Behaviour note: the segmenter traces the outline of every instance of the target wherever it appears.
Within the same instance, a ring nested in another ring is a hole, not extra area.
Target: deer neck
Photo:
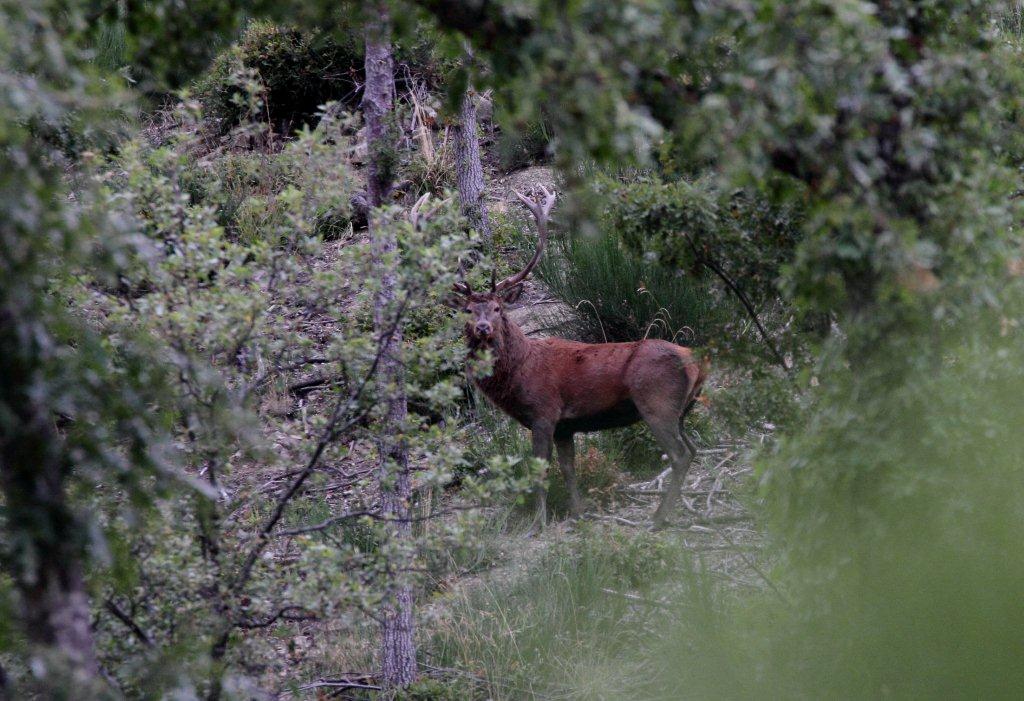
[[[519,326],[502,313],[501,320],[502,327],[501,340],[491,351],[494,361],[489,375],[476,378],[478,383],[484,391],[491,395],[495,391],[505,392],[510,391],[529,352],[530,343],[525,334]]]

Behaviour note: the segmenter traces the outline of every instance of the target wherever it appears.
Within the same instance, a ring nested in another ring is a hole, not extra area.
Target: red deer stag
[[[531,339],[506,315],[504,305],[519,296],[523,282],[540,260],[548,238],[548,220],[556,196],[542,186],[543,198],[535,200],[516,192],[536,221],[539,238],[535,253],[522,271],[497,283],[492,277],[490,292],[474,292],[466,281],[454,284],[455,302],[468,316],[464,330],[471,356],[487,348],[494,358],[491,374],[472,379],[493,403],[531,431],[533,456],[551,461],[553,443],[557,448],[559,464],[569,492],[571,517],[579,517],[581,506],[574,470],[574,434],[627,426],[643,419],[670,460],[673,473],[654,517],[655,528],[663,526],[676,501],[697,447],[682,431],[682,420],[692,407],[706,377],[708,365],[699,364],[690,350],[662,340],[642,340],[637,342],[589,344],[555,338]],[[541,488],[536,523],[543,527],[546,521],[546,498]]]

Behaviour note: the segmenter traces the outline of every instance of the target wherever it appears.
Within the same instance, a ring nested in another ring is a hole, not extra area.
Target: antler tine
[[[472,293],[471,287],[466,279],[465,272],[465,268],[460,260],[458,269],[459,281],[453,284],[452,288],[455,292],[469,297]]]
[[[557,196],[555,192],[548,191],[544,185],[538,185],[543,195],[543,200],[530,198],[516,190],[512,190],[529,210],[535,219],[539,235],[537,247],[531,259],[521,272],[503,280],[493,287],[493,291],[497,292],[509,287],[516,285],[524,280],[538,263],[545,248],[548,236],[548,230],[547,226],[550,213]]]
[[[419,210],[424,203],[429,199],[431,193],[427,192],[420,197],[410,210],[409,216],[409,220],[415,230],[419,228],[420,214]]]

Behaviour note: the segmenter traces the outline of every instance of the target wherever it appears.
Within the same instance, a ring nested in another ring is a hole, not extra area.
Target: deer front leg
[[[555,439],[559,464],[569,496],[569,508],[571,518],[578,519],[582,513],[581,502],[574,468],[575,456],[574,436],[560,436]]]
[[[534,425],[531,431],[532,439],[533,457],[550,462],[552,457],[553,437],[553,424],[545,422],[540,422]],[[547,520],[546,497],[546,489],[544,481],[546,474],[546,467],[541,482],[538,488],[537,499],[537,511],[532,529],[542,530],[546,525]]]

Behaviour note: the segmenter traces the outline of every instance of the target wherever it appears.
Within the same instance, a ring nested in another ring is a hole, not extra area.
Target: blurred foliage
[[[481,698],[513,699],[528,694],[558,694],[561,698],[671,698],[682,688],[696,698],[1015,698],[1024,690],[1024,677],[1016,660],[1020,654],[1022,564],[1018,556],[1024,510],[1023,445],[1019,430],[1024,376],[1019,351],[1023,323],[1020,286],[1009,295],[1013,316],[970,320],[937,346],[937,363],[921,360],[905,339],[896,339],[870,367],[850,368],[835,354],[818,369],[821,377],[804,429],[759,461],[763,507],[771,538],[758,574],[733,559],[732,566],[772,580],[772,587],[739,585],[731,576],[720,580],[720,562],[698,560],[683,540],[664,536],[652,554],[645,536],[631,536],[627,549],[607,533],[583,531],[580,541],[563,551],[555,549],[532,571],[456,600],[430,646],[434,654],[457,668],[482,670]],[[636,563],[633,547],[645,560]]]
[[[94,655],[92,633],[72,630],[84,604],[83,563],[90,558],[101,567],[122,565],[124,554],[112,546],[109,530],[97,513],[69,495],[106,488],[117,494],[109,508],[123,518],[137,518],[153,505],[154,498],[192,480],[178,471],[169,454],[166,432],[169,416],[163,403],[169,378],[145,335],[125,334],[118,343],[100,333],[69,302],[68,286],[85,276],[99,289],[117,284],[117,272],[126,260],[147,250],[126,219],[111,211],[82,173],[68,175],[63,150],[49,138],[47,126],[75,124],[101,124],[125,102],[119,80],[103,80],[74,41],[82,27],[79,15],[51,2],[32,7],[5,1],[0,6],[0,72],[6,76],[0,95],[0,333],[0,529],[3,607],[21,627],[17,636],[5,624],[1,642],[33,669],[23,691],[59,699],[74,678],[83,697],[102,693],[87,670]]]

